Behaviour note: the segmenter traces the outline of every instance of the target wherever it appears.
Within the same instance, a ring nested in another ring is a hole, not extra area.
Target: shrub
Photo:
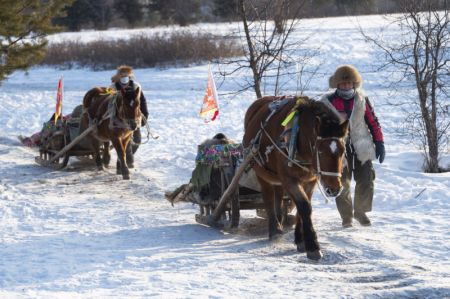
[[[76,41],[66,41],[49,45],[46,56],[41,64],[64,68],[81,67],[87,67],[96,70],[112,69],[122,64],[127,64],[136,67],[149,67],[175,65],[183,65],[194,64],[229,57],[238,56],[242,54],[241,49],[236,41],[204,33],[193,33],[186,31],[177,31],[168,36],[160,34],[149,36],[143,34],[126,39],[110,40],[103,39],[87,43]]]

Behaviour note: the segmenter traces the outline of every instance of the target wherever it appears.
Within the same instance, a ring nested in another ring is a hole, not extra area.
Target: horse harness
[[[116,93],[113,98],[109,101],[108,106],[108,114],[112,113],[111,114],[109,126],[110,129],[117,128],[122,129],[126,129],[132,131],[136,130],[140,128],[141,120],[141,118],[128,118],[124,117],[124,104],[122,104],[119,108],[117,105],[117,98],[118,94]],[[130,123],[131,121],[135,121],[137,124],[136,128],[134,129],[131,128]],[[133,99],[130,105],[131,106],[132,106],[134,101]]]
[[[105,120],[109,118],[109,129],[126,129],[132,131],[137,130],[140,126],[140,118],[137,122],[137,127],[133,130],[130,125],[129,122],[136,119],[127,118],[123,117],[124,112],[123,111],[123,105],[118,108],[117,101],[118,92],[109,88],[108,88],[105,93],[101,93],[100,95],[108,95],[108,107],[106,112],[101,119],[93,118],[88,112],[89,121],[89,125],[99,125]]]
[[[265,129],[269,119],[294,98],[284,96],[268,104],[269,106],[270,113],[260,125],[260,129],[250,143],[254,147],[258,150],[254,160],[258,165],[267,171],[272,172],[264,166],[268,159],[269,154],[275,149],[287,159],[289,167],[296,166],[307,172],[312,171],[307,166],[312,164],[310,162],[302,161],[295,159],[297,139],[299,128],[299,117],[297,109],[304,101],[306,99],[299,97],[294,97],[296,103],[282,124],[287,128],[283,132],[279,137],[279,141],[275,142]],[[337,137],[325,137],[317,136],[315,142],[314,147],[310,147],[312,153],[316,152],[316,169],[314,172],[318,177],[325,176],[342,177],[341,173],[335,172],[322,171],[320,166],[319,151],[317,147],[317,142],[324,140],[341,140]],[[265,162],[259,150],[263,132],[272,144],[272,145],[266,147],[265,156]],[[288,123],[292,123],[292,127],[286,127]],[[288,140],[283,142],[283,139],[288,135]]]

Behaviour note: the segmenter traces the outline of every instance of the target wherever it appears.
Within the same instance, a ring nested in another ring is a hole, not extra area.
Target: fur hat
[[[360,74],[356,68],[354,66],[350,65],[342,65],[337,68],[335,72],[329,79],[329,87],[332,88],[337,88],[338,84],[345,82],[353,82],[354,84],[354,88],[358,88],[362,86],[362,78]]]
[[[122,65],[118,67],[117,70],[116,74],[111,77],[111,81],[114,83],[118,83],[119,82],[121,77],[125,77],[126,76],[130,77],[130,79],[134,79],[134,75],[132,67],[126,65]]]

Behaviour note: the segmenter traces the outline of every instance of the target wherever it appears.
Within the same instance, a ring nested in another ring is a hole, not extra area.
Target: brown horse
[[[321,183],[327,196],[337,196],[342,189],[340,178],[342,172],[345,149],[344,138],[348,131],[348,121],[341,123],[339,117],[321,102],[311,100],[307,98],[264,97],[255,101],[248,109],[245,116],[243,144],[246,148],[250,146],[258,149],[253,168],[261,185],[263,197],[268,216],[269,240],[282,233],[281,202],[284,191],[288,194],[297,207],[297,221],[295,229],[295,242],[299,252],[307,251],[307,258],[319,260],[322,256],[311,218],[312,209],[311,202],[311,197],[317,182]],[[283,141],[290,140],[290,133],[281,125],[288,115],[296,115],[287,127],[293,126],[295,121],[298,125],[298,132],[292,146],[295,150],[294,154],[289,154],[287,149],[283,145]]]
[[[83,107],[85,112],[81,120],[80,128],[80,132],[84,131],[89,125],[96,125],[95,130],[87,136],[91,141],[94,148],[96,164],[99,170],[103,170],[103,165],[107,166],[110,160],[109,147],[109,141],[111,141],[117,153],[117,174],[122,174],[123,179],[130,179],[129,170],[126,161],[126,148],[131,139],[134,130],[138,129],[141,123],[140,98],[140,89],[134,90],[126,90],[122,89],[116,92],[112,92],[103,87],[95,87],[86,93],[83,100]],[[103,163],[100,154],[100,142],[104,142]]]

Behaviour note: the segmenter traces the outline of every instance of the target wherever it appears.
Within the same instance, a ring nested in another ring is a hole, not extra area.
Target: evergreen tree
[[[114,8],[118,15],[124,19],[133,27],[142,20],[143,16],[142,6],[139,1],[140,0],[115,0],[114,3]]]
[[[237,17],[237,0],[214,0],[214,7],[215,5],[214,13],[215,15],[225,19],[232,19],[236,17]]]
[[[81,31],[82,25],[86,24],[91,21],[92,17],[92,8],[88,0],[75,0],[72,5],[66,8],[66,17],[56,19],[55,22],[59,25],[65,26],[68,30],[73,31]]]
[[[67,27],[68,30],[73,31],[78,31],[87,26],[93,24],[95,29],[107,29],[112,17],[112,5],[109,0],[75,0],[72,5],[66,8],[66,16],[62,18],[58,18],[54,20],[56,24]]]
[[[148,7],[150,11],[157,12],[161,12],[163,8],[164,4],[164,0],[150,0],[148,5],[146,6]]]
[[[198,20],[200,13],[200,0],[152,0],[148,7],[152,11],[157,11],[161,16],[163,20],[174,22],[181,26],[185,26]]]
[[[96,0],[94,1],[90,1],[91,6],[92,8],[91,19],[94,25],[94,28],[102,30],[107,29],[112,17],[112,8],[109,4],[109,0]]]
[[[351,15],[363,13],[367,13],[371,12],[373,5],[373,0],[362,0],[364,1],[358,0],[335,0],[335,5],[336,3],[337,8],[341,15]]]
[[[46,1],[38,0],[0,0],[0,77],[0,82],[4,80],[10,74],[16,70],[22,69],[26,69],[32,65],[40,62],[45,54],[45,47],[47,43],[46,35],[55,32],[60,29],[52,24],[52,18],[62,14],[63,8],[71,3],[74,0],[50,0]]]

